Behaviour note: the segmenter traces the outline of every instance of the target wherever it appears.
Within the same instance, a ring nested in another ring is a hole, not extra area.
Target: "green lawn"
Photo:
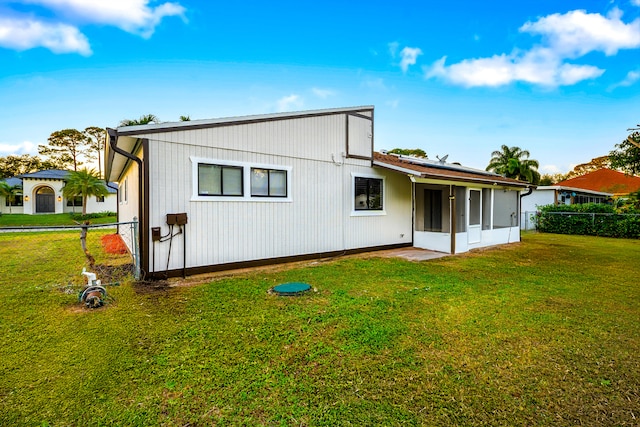
[[[545,234],[526,234],[522,243],[419,263],[398,259],[352,258],[310,263],[291,269],[252,272],[176,287],[148,286],[127,282],[108,290],[114,301],[99,310],[80,308],[75,292],[64,292],[71,287],[79,288],[83,257],[76,233],[0,234],[0,255],[3,273],[0,279],[0,425],[192,425],[498,425],[511,426],[638,425],[640,416],[640,241]],[[277,297],[266,293],[273,285],[293,280],[311,283],[317,291],[301,297]],[[89,249],[101,264],[122,264],[127,258],[101,255],[98,242],[103,231],[89,231]]]
[[[71,225],[77,225],[71,214],[67,213],[61,214],[38,214],[34,215],[22,214],[4,214],[0,215],[0,228],[5,227],[12,227],[23,226],[27,227],[34,226],[48,226]],[[91,218],[90,220],[91,224],[105,224],[115,222],[118,220],[114,213],[112,216],[106,216],[98,218]]]

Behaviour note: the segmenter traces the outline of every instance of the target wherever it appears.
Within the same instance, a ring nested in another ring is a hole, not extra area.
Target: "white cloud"
[[[37,47],[44,47],[55,53],[78,53],[87,56],[92,53],[87,37],[83,34],[75,27],[64,24],[51,24],[31,19],[12,18],[0,18],[0,46],[7,48],[21,51],[31,49]]]
[[[335,96],[335,91],[329,89],[325,89],[313,87],[311,90],[315,96],[316,96],[322,99],[325,99],[331,96]]]
[[[282,112],[291,111],[295,109],[303,107],[303,102],[299,95],[295,94],[291,94],[282,98],[277,101],[277,111]]]
[[[614,55],[621,49],[627,49],[640,47],[640,18],[626,25],[621,19],[622,13],[615,7],[606,17],[596,13],[587,13],[583,10],[577,10],[562,14],[554,14],[541,18],[535,22],[527,22],[520,28],[520,32],[527,32],[541,35],[547,39],[549,45],[560,56],[571,58],[579,57],[593,51],[601,51],[608,55]]]
[[[380,90],[386,90],[387,88],[382,78],[376,78],[366,77],[362,82],[363,86],[371,89]]]
[[[614,55],[621,49],[640,48],[640,18],[628,24],[621,21],[621,12],[615,8],[607,17],[597,14],[588,14],[581,10],[572,11],[563,15],[553,14],[522,26],[519,31],[543,35],[543,44],[535,46],[527,51],[514,50],[511,54],[503,54],[485,58],[466,59],[451,65],[445,65],[446,57],[441,58],[428,67],[424,67],[425,78],[438,77],[455,84],[467,87],[482,86],[496,87],[516,82],[521,82],[550,87],[575,84],[581,81],[597,78],[606,71],[593,65],[576,65],[565,61],[583,56],[590,52],[599,51],[609,55]]]
[[[639,6],[640,8],[640,0],[631,0],[631,3],[636,6]]]
[[[640,69],[636,69],[636,70],[629,71],[623,80],[613,85],[608,89],[611,90],[615,89],[619,87],[626,87],[634,85],[636,82],[640,81]]]
[[[34,155],[37,154],[37,148],[36,144],[28,141],[24,141],[24,142],[16,144],[0,143],[0,156],[15,155],[26,154],[30,154]]]
[[[549,174],[554,175],[552,174],[562,173],[562,171],[558,166],[554,165],[541,165],[538,169],[539,172],[543,174]]]
[[[78,18],[86,22],[113,25],[131,33],[135,33],[147,38],[152,35],[156,27],[164,17],[177,16],[184,18],[185,8],[177,3],[167,2],[154,7],[149,7],[149,0],[111,0],[107,1],[101,0],[27,0],[28,3],[40,5],[54,10],[65,16],[74,19]]]
[[[396,109],[399,105],[399,100],[397,99],[393,100],[391,100],[386,102],[386,106],[387,105],[393,109]]]
[[[400,53],[401,57],[400,66],[403,72],[407,72],[409,66],[415,64],[418,56],[422,54],[421,49],[417,48],[404,47]]]
[[[452,83],[467,87],[476,87],[481,86],[496,87],[505,85],[515,82],[522,82],[544,86],[553,87],[559,85],[571,85],[583,80],[597,78],[606,71],[590,65],[578,65],[562,63],[556,58],[552,57],[548,58],[536,51],[531,51],[522,56],[513,55],[494,55],[494,57],[465,60],[449,66],[445,65],[446,57],[441,58],[429,67],[424,68],[426,78],[439,77]]]

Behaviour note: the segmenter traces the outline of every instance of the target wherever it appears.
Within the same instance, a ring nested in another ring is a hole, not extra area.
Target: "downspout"
[[[528,196],[532,194],[533,188],[534,187],[529,186],[528,188],[527,186],[527,191],[525,194],[521,194],[520,196],[519,211],[520,209],[519,216],[521,216],[522,210],[522,198]],[[520,235],[520,242],[522,239],[522,224],[519,225]]]
[[[455,199],[454,186],[450,184],[450,192],[449,196],[450,206],[450,232],[451,234],[450,251],[451,254],[455,254],[456,248],[456,203]]]
[[[115,190],[116,192],[116,218],[119,218],[119,199],[120,197],[119,192],[119,188],[114,186],[109,182],[105,179],[106,185],[106,186]],[[116,227],[116,233],[119,234],[119,230],[120,226],[118,224]]]
[[[135,162],[138,167],[138,211],[139,211],[138,216],[139,225],[138,230],[138,238],[139,246],[138,251],[142,252],[142,230],[144,229],[143,224],[147,222],[143,219],[143,164],[141,159],[128,152],[117,147],[117,130],[109,128],[107,130],[109,137],[109,143],[112,150],[117,153]],[[137,267],[140,268],[140,264],[142,261],[142,257],[143,253],[139,253],[139,262]],[[140,273],[138,270],[136,279],[140,279]]]

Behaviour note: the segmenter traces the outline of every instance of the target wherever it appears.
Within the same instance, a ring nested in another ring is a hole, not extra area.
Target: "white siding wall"
[[[187,234],[174,237],[169,270],[183,267],[183,237],[186,237],[186,268],[192,267],[336,251],[355,248],[411,242],[411,184],[405,176],[376,171],[368,166],[368,161],[342,158],[345,149],[346,122],[344,114],[149,135],[150,195],[150,214],[149,227],[161,227],[163,236],[170,232],[165,220],[167,213],[188,213]],[[291,192],[289,201],[256,199],[239,201],[193,200],[192,157],[252,164],[263,164],[290,168]],[[369,216],[352,216],[352,173],[362,173],[385,176],[385,215]],[[164,271],[167,267],[169,242],[156,243],[152,271]]]
[[[131,162],[129,167],[126,171],[119,183],[118,216],[118,222],[128,222],[132,221],[139,216],[139,179],[138,166],[135,162]],[[133,238],[130,226],[123,225],[118,227],[119,233],[130,251],[133,252]],[[142,158],[142,154],[138,153],[136,155]]]

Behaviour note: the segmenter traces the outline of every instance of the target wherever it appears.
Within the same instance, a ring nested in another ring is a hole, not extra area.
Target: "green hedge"
[[[576,205],[562,205],[558,206],[550,205],[541,207],[536,219],[538,231],[551,233],[600,236],[626,238],[640,238],[640,214],[617,214],[613,206],[601,204],[578,204]]]
[[[114,212],[108,211],[102,211],[104,212],[85,214],[87,215],[83,215],[80,213],[71,213],[70,215],[72,219],[78,221],[92,219],[108,217],[114,217],[118,215]]]

